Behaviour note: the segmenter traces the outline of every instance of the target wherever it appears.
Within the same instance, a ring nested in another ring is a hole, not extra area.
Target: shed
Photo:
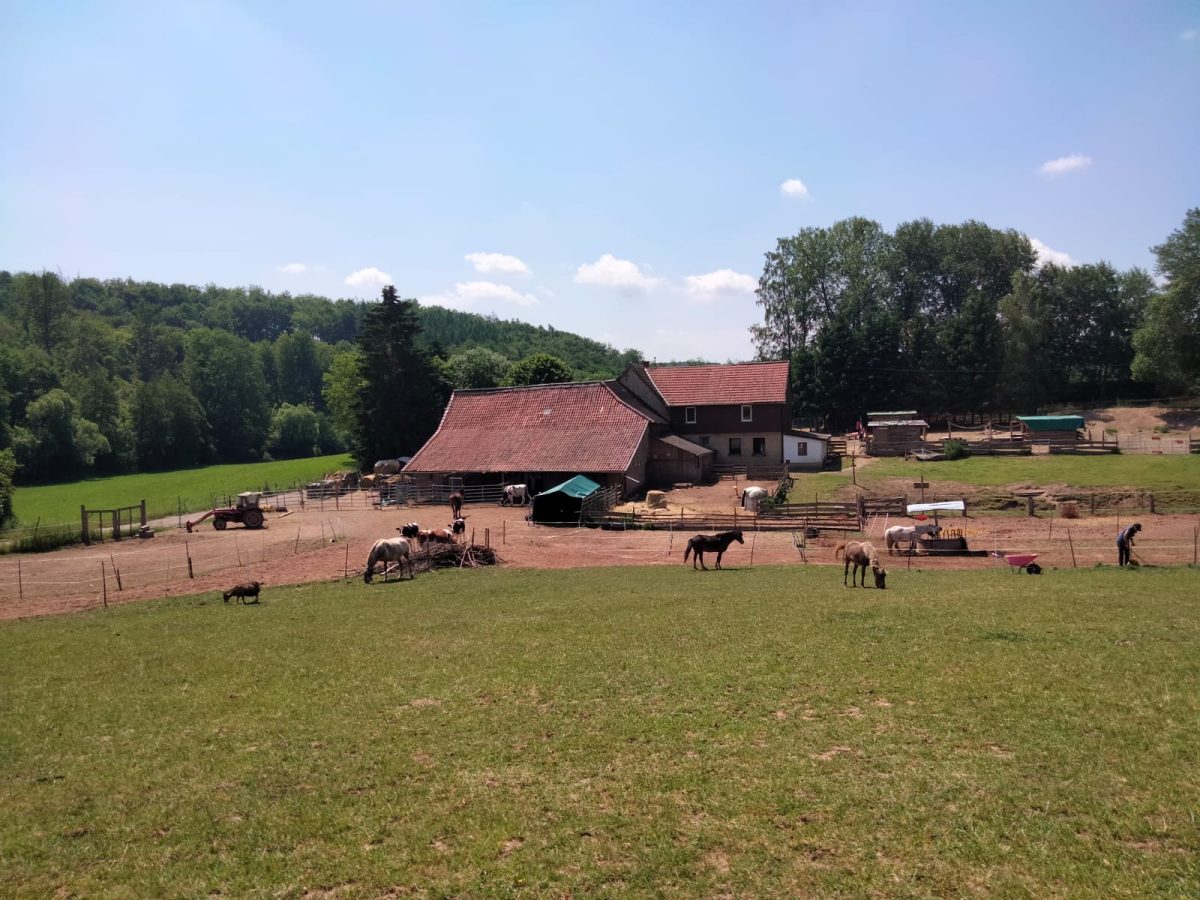
[[[675,435],[651,438],[647,466],[647,483],[654,485],[669,486],[679,482],[694,483],[706,483],[712,480],[715,453],[712,449]]]
[[[1074,415],[1047,415],[1043,416],[1016,416],[1021,425],[1022,433],[1030,443],[1055,446],[1074,445],[1079,439],[1078,431],[1084,427],[1084,420],[1082,416]]]
[[[584,500],[601,488],[599,484],[584,476],[578,475],[556,486],[538,494],[533,499],[530,517],[532,521],[547,524],[575,524],[579,521]]]
[[[828,451],[830,435],[797,429],[791,429],[783,434],[784,458],[790,469],[812,468],[819,469],[823,467]]]
[[[873,456],[903,456],[912,451],[922,447],[929,424],[920,418],[896,418],[871,418],[868,423],[867,454]]]

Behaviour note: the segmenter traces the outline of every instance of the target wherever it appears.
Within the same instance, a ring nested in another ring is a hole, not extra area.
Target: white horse
[[[503,492],[500,505],[524,505],[528,500],[528,490],[526,484],[513,484],[503,486]]]
[[[768,493],[764,488],[758,487],[747,487],[743,493],[741,499],[741,504],[743,508],[751,512],[759,513],[761,502],[768,497]]]
[[[893,548],[902,543],[908,543],[910,551],[915,550],[916,542],[921,535],[926,534],[937,535],[940,531],[940,526],[935,523],[924,523],[913,526],[904,526],[900,525],[889,527],[885,532],[886,549],[889,555],[893,555]]]
[[[410,579],[414,577],[411,545],[405,537],[378,539],[372,547],[368,558],[364,575],[364,583],[371,583],[375,564],[381,561],[384,565],[385,582],[387,579],[388,564],[395,562],[399,564],[402,579],[405,563],[408,567]]]

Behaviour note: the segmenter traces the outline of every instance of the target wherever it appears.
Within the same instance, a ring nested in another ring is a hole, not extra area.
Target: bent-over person
[[[1141,524],[1136,522],[1131,525],[1121,530],[1117,537],[1118,559],[1118,565],[1122,567],[1130,563],[1131,552],[1135,537],[1142,528]]]

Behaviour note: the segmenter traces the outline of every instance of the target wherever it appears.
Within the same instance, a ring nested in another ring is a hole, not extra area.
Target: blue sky
[[[366,298],[376,296],[386,275],[404,296],[577,332],[658,358],[742,359],[754,353],[746,328],[759,320],[751,289],[776,238],[853,215],[873,217],[889,228],[916,217],[1016,228],[1072,261],[1153,267],[1151,251],[1200,199],[1200,3],[521,3],[0,3],[0,269],[57,269],[64,274],[233,285]]]

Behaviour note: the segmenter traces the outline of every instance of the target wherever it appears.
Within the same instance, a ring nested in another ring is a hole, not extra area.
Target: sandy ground
[[[322,511],[311,507],[284,517],[268,516],[268,528],[253,532],[234,526],[221,533],[203,526],[194,535],[172,528],[147,541],[131,539],[53,552],[0,558],[0,620],[86,609],[108,604],[222,590],[242,581],[261,580],[268,598],[272,586],[360,577],[372,541],[396,535],[396,527],[414,519],[427,528],[448,523],[448,508],[423,506]],[[591,566],[682,565],[683,546],[694,531],[612,531],[534,526],[524,520],[526,510],[484,505],[467,505],[468,534],[478,544],[490,543],[505,566],[551,569]],[[1115,563],[1115,533],[1132,519],[1106,515],[1070,520],[1016,516],[943,519],[943,527],[959,529],[972,549],[1039,553],[1038,562],[1047,567],[1083,567]],[[835,565],[834,548],[844,538],[833,533],[809,540],[802,555],[791,532],[746,530],[744,545],[732,544],[723,562],[730,570],[757,565]],[[1142,515],[1144,530],[1136,549],[1146,563],[1160,565],[1193,562],[1200,517],[1193,515]],[[678,515],[681,501],[690,515],[702,511],[732,512],[744,483],[725,482],[668,493],[669,512]],[[909,570],[1008,568],[996,557],[892,557],[887,563],[894,582]],[[883,548],[883,530],[897,521],[877,520],[869,524],[867,537]],[[404,590],[394,583],[380,590]],[[188,578],[188,556],[195,578]]]

